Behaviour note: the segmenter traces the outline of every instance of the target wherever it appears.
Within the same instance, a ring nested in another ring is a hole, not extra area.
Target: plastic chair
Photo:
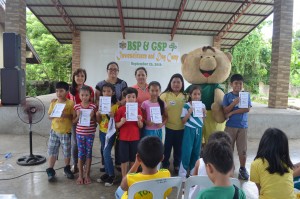
[[[184,199],[189,199],[190,191],[192,190],[190,190],[193,186],[197,185],[198,187],[195,191],[197,190],[197,192],[200,190],[199,187],[201,187],[201,189],[206,189],[211,187],[214,186],[213,182],[210,180],[208,176],[191,176],[186,180],[185,184],[184,193]],[[238,187],[239,189],[241,186],[240,182],[238,179],[232,178],[230,180],[232,184]],[[192,198],[191,196],[191,199],[192,199],[196,196],[195,195],[194,193]]]
[[[182,178],[180,177],[171,177],[169,178],[163,178],[151,180],[143,181],[136,183],[129,187],[128,192],[128,199],[134,199],[134,195],[138,192],[141,191],[146,190],[151,192],[153,196],[153,199],[163,199],[164,197],[164,195],[168,188],[177,187],[177,198],[179,198],[180,193],[181,195]]]

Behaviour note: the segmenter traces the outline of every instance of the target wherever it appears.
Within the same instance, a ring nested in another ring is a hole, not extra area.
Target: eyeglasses
[[[109,71],[114,72],[118,72],[120,70],[116,69],[108,69]]]

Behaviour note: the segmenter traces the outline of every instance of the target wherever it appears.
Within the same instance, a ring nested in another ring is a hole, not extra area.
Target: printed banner
[[[146,41],[124,40],[119,40],[116,55],[116,61],[124,61],[129,62],[133,66],[151,66],[155,67],[159,66],[163,66],[164,63],[180,63],[180,54],[178,44],[178,42],[166,41]]]

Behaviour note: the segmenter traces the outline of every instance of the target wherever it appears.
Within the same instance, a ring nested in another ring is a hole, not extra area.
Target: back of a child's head
[[[162,161],[164,150],[163,144],[160,139],[156,136],[147,136],[143,138],[139,141],[137,152],[141,160],[146,167],[150,168],[154,168]]]
[[[256,159],[260,158],[264,161],[267,160],[269,164],[269,166],[267,169],[270,174],[277,173],[281,175],[285,173],[289,172],[288,168],[292,169],[293,165],[290,159],[289,152],[289,148],[288,139],[285,133],[279,129],[275,128],[268,128],[264,133],[260,141],[257,154],[255,158]]]
[[[138,92],[135,88],[129,87],[127,88],[123,91],[123,96],[125,97],[129,94],[133,94],[134,93],[137,98],[138,96]]]
[[[56,88],[57,89],[64,89],[66,91],[70,90],[69,89],[69,84],[63,81],[59,81],[58,83],[57,81]]]
[[[230,79],[230,83],[233,83],[235,81],[240,81],[244,82],[244,79],[242,75],[238,74],[233,74],[235,75],[232,75]]]
[[[218,140],[222,139],[227,142],[228,142],[231,146],[232,142],[231,138],[227,132],[222,131],[218,131],[213,133],[209,136],[208,141],[208,142],[215,141],[213,140]]]
[[[207,164],[209,163],[213,165],[217,171],[221,173],[226,175],[227,174],[232,170],[234,163],[233,156],[233,152],[230,144],[224,139],[221,139],[217,140],[213,140],[207,143],[208,144],[204,147],[203,154],[203,161]]]

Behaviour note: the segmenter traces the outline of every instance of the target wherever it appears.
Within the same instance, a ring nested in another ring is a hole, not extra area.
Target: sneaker
[[[106,182],[106,181],[109,177],[109,175],[105,173],[106,174],[104,174],[98,179],[97,180],[98,183],[105,182]]]
[[[245,167],[240,167],[239,172],[238,178],[242,180],[248,180],[249,178],[249,174],[246,169]]]
[[[53,182],[55,179],[55,175],[56,173],[54,169],[52,168],[47,168],[46,171],[48,176],[48,180],[49,182]]]
[[[64,173],[67,177],[69,179],[74,179],[74,175],[71,171],[70,165],[68,165],[64,167]]]
[[[105,187],[109,187],[112,186],[115,178],[115,176],[109,176],[106,181],[105,183]]]

